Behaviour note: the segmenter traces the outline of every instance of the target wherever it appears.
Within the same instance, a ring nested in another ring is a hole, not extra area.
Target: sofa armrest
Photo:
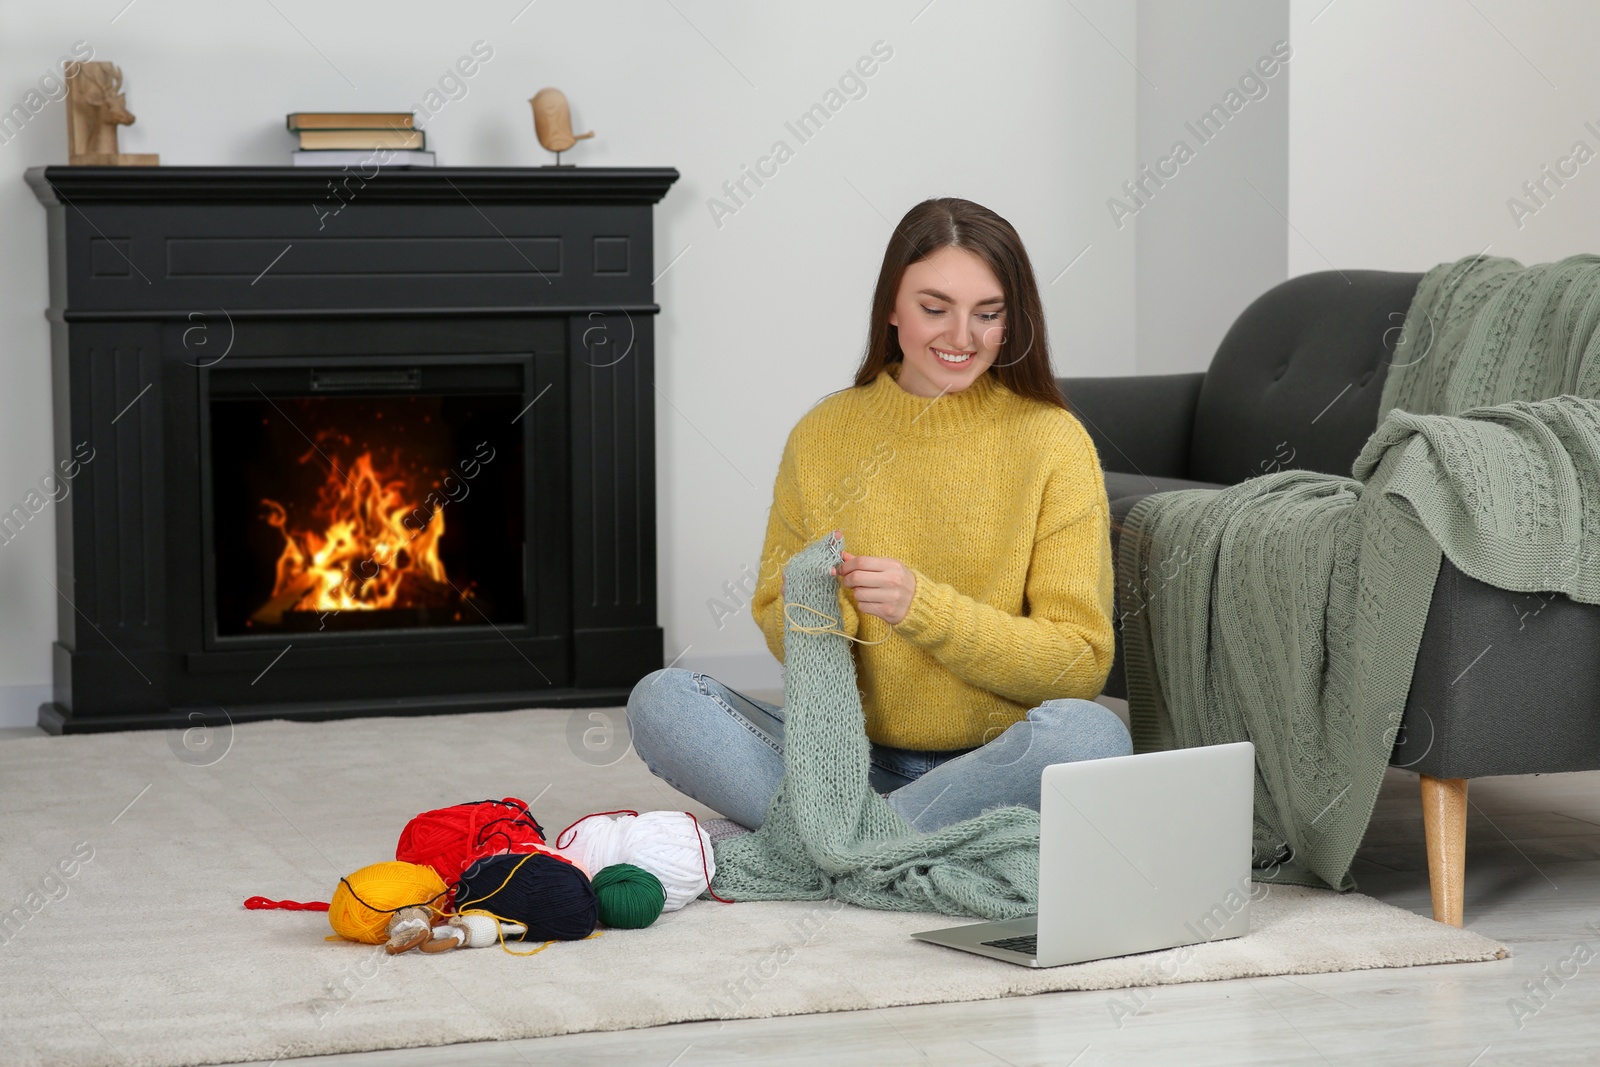
[[[1600,642],[1600,605],[1575,601],[1560,592],[1507,592],[1464,574],[1444,555],[1437,578],[1390,764],[1440,779],[1600,769],[1600,665],[1593,652]]]
[[[1104,470],[1157,477],[1186,478],[1196,406],[1205,372],[1179,374],[1064,378],[1056,379],[1070,407],[1091,435]]]

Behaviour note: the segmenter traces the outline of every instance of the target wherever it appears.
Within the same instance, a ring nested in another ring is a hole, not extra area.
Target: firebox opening
[[[213,396],[211,403],[211,470],[217,630],[218,636],[511,625],[526,621],[524,491],[520,395],[265,396]]]

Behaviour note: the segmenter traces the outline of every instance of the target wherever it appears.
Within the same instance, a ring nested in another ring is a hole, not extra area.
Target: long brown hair
[[[992,210],[962,198],[942,198],[925,200],[906,213],[889,240],[876,285],[869,321],[868,344],[853,385],[869,385],[888,364],[904,361],[896,328],[888,323],[905,268],[948,246],[970,251],[986,263],[1001,284],[1006,320],[1004,363],[998,361],[985,371],[1014,393],[1071,411],[1051,371],[1045,321],[1035,276],[1022,241],[1010,223]],[[1011,356],[1020,345],[1023,355]]]

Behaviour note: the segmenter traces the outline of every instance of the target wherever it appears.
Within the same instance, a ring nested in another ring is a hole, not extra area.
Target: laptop
[[[1241,936],[1249,930],[1255,749],[1250,741],[1048,765],[1042,773],[1038,915],[915,933],[913,938],[1018,964],[1049,967]]]

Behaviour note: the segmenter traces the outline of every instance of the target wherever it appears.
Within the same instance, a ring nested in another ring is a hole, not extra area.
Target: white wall
[[[1291,54],[1288,0],[1138,0],[1137,173],[1128,175],[1135,188],[1118,196],[1125,208],[1107,212],[1106,229],[1136,236],[1137,369],[1142,375],[1204,370],[1239,312],[1261,293],[1287,277],[1288,158],[1290,81],[1297,64]]]
[[[1041,278],[1058,374],[1130,374],[1134,368],[1134,242],[1105,240],[1104,198],[1130,175],[1135,125],[1135,8],[1113,0],[983,5],[974,0],[738,5],[695,0],[614,4],[511,0],[444,6],[416,1],[329,4],[300,0],[228,5],[187,0],[32,3],[0,0],[0,109],[9,109],[79,39],[122,66],[134,126],[123,131],[123,151],[159,152],[165,164],[282,164],[292,147],[282,119],[289,110],[410,108],[480,38],[496,50],[462,96],[424,124],[443,165],[536,165],[551,161],[534,141],[527,98],[548,84],[568,93],[577,129],[598,131],[564,160],[582,165],[675,165],[683,176],[657,211],[657,271],[682,254],[658,284],[658,388],[661,611],[669,659],[718,671],[731,685],[777,685],[777,668],[746,611],[718,626],[706,602],[758,561],[774,473],[787,430],[819,397],[848,383],[860,355],[872,281],[892,223],[920,198],[957,194],[991,205],[1021,231]],[[64,108],[50,102],[0,154],[0,504],[18,501],[51,465],[44,213],[21,178],[25,167],[66,162]],[[54,619],[52,518],[47,513],[0,551],[0,722],[28,723],[48,690]],[[894,54],[812,142],[797,146],[784,129],[880,39]],[[797,153],[739,212],[715,225],[706,200],[782,137]]]
[[[1580,167],[1534,214],[1515,221],[1506,201],[1526,197],[1521,187],[1583,143],[1600,154],[1600,136],[1584,126],[1591,121],[1600,129],[1600,73],[1593,61],[1593,44],[1600,35],[1600,5],[1575,1],[1531,4],[1508,0],[1411,0],[1399,5],[1355,0],[1291,0],[1294,90],[1290,97],[1290,274],[1340,268],[1418,270],[1485,250],[1530,264],[1600,250],[1600,157]]]

